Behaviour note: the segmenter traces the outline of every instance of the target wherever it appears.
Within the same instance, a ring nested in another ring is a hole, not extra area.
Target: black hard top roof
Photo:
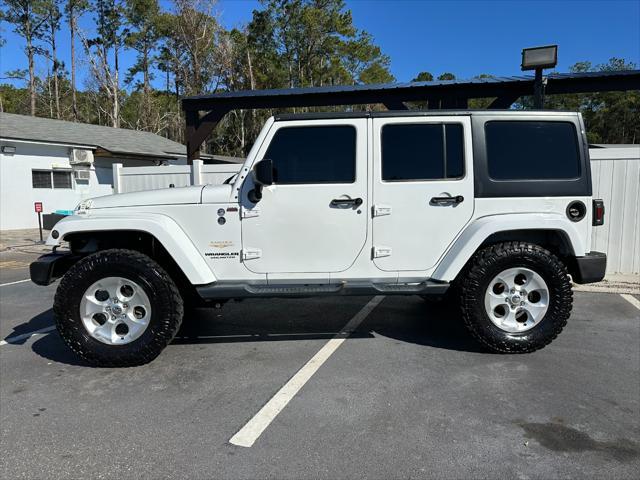
[[[331,119],[356,118],[378,118],[401,117],[430,116],[498,116],[502,117],[506,116],[531,116],[552,117],[572,115],[577,115],[577,112],[565,111],[523,110],[503,110],[414,110],[368,111],[340,112],[321,112],[287,113],[274,115],[274,121],[314,120]]]

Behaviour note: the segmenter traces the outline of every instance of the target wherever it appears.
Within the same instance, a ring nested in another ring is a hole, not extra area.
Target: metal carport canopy
[[[390,110],[406,110],[405,101],[426,101],[430,109],[449,108],[466,108],[470,98],[496,98],[488,108],[509,108],[519,97],[534,94],[534,76],[513,76],[509,77],[493,77],[462,80],[419,82],[371,85],[332,86],[284,89],[236,91],[230,91],[213,94],[182,98],[182,108],[185,112],[186,122],[185,138],[187,145],[187,156],[189,161],[198,158],[200,147],[221,119],[232,110],[368,104],[382,104]],[[612,91],[640,90],[640,70],[578,73],[553,73],[546,76],[545,94],[561,94]]]

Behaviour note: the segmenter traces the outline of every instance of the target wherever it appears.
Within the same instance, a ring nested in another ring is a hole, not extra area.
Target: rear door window
[[[581,176],[579,146],[575,126],[569,122],[525,121],[488,121],[485,126],[488,171],[490,178],[497,180],[535,180],[574,179]]]
[[[383,126],[381,143],[382,153],[382,181],[404,181],[437,180],[464,177],[463,128],[461,124],[433,124],[391,124]]]

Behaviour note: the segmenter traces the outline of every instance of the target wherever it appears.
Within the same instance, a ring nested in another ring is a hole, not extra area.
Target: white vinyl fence
[[[593,198],[603,199],[605,206],[605,222],[603,226],[593,228],[591,250],[607,253],[607,274],[640,274],[640,145],[632,146],[609,146],[609,148],[590,148],[593,190]]]
[[[140,167],[123,167],[120,163],[113,164],[113,179],[114,193],[124,193],[173,187],[180,187],[193,185],[220,184],[240,170],[242,164],[203,164],[202,160],[194,160],[193,165],[175,165]]]

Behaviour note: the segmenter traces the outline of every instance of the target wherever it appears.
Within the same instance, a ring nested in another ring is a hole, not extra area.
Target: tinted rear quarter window
[[[274,183],[279,184],[347,183],[354,183],[356,173],[356,129],[351,126],[315,126],[311,127],[284,127],[279,129],[274,136],[264,157],[272,160],[274,167]]]
[[[579,146],[575,126],[568,122],[522,121],[489,121],[485,125],[488,171],[491,178],[497,180],[533,180],[574,179],[581,176]]]
[[[463,128],[461,124],[447,124],[445,129],[446,139],[446,162],[447,178],[458,178],[464,176],[464,151]]]

